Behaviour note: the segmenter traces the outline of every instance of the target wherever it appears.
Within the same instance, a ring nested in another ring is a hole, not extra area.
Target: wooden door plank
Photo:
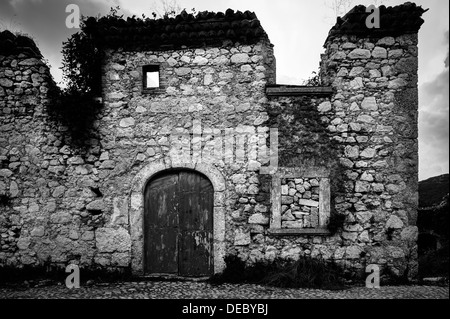
[[[213,188],[211,183],[207,178],[202,175],[190,172],[180,172],[179,187],[179,213],[180,229],[181,233],[179,246],[180,250],[179,255],[179,266],[181,275],[194,276],[202,276],[212,274],[213,266],[213,256],[212,252],[213,244],[213,222],[212,218],[213,208]]]
[[[155,228],[149,232],[148,239],[151,244],[147,249],[147,266],[146,273],[169,273],[178,274],[178,257],[177,253],[178,249],[178,233],[176,230],[168,228],[161,228],[157,229]]]
[[[178,273],[178,222],[178,174],[170,173],[156,178],[150,182],[145,191],[145,213],[144,220],[145,238],[144,242],[145,260],[145,271],[148,273]]]
[[[212,236],[211,232],[203,231],[198,231],[186,230],[181,232],[180,241],[179,267],[180,275],[191,276],[202,276],[211,275],[212,265]]]

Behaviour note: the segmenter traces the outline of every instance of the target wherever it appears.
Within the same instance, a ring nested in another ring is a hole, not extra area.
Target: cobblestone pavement
[[[22,298],[67,299],[186,299],[289,299],[449,299],[449,286],[383,286],[378,289],[370,289],[363,287],[354,287],[343,290],[334,291],[311,289],[289,289],[250,284],[230,284],[214,285],[204,282],[191,282],[179,281],[175,282],[159,281],[141,282],[101,283],[69,289],[63,284],[29,288],[21,287],[6,287],[0,288],[0,299],[11,298],[15,299]]]

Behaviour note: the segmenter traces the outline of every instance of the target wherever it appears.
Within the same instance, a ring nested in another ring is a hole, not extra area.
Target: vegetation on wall
[[[84,31],[86,25],[82,24],[81,31],[74,34],[65,42],[64,41],[62,50],[63,56],[63,65],[62,67],[64,79],[67,85],[66,92],[78,92],[88,94],[96,94],[100,93],[101,83],[101,66],[102,52],[95,44],[92,38]]]
[[[0,266],[0,287],[15,287],[19,286],[27,288],[32,287],[38,287],[49,286],[57,284],[64,284],[68,275],[65,264],[52,263],[51,258],[38,265],[25,265],[21,267],[16,267],[8,265],[4,265]],[[95,283],[110,282],[121,282],[125,281],[138,280],[132,276],[130,268],[124,268],[110,269],[106,271],[100,267],[86,267],[80,266],[80,282],[81,286],[89,286]]]
[[[99,98],[101,94],[102,76],[102,62],[104,54],[102,49],[96,42],[90,31],[89,25],[88,21],[97,20],[92,17],[82,17],[80,24],[80,31],[72,35],[68,40],[64,42],[62,51],[63,57],[62,67],[63,75],[63,79],[66,87],[55,94],[52,100],[53,102],[49,107],[49,111],[50,119],[54,121],[56,125],[61,125],[67,129],[63,137],[67,143],[69,143],[74,147],[85,151],[88,146],[87,141],[91,138],[95,136],[95,124],[96,115],[101,109],[102,104]],[[120,7],[111,8],[110,13],[100,19],[115,20],[123,18],[117,14]]]
[[[63,64],[62,68],[64,75],[64,80],[67,86],[66,92],[70,94],[74,92],[97,96],[101,93],[101,83],[102,71],[101,67],[104,54],[100,38],[95,36],[98,32],[97,28],[104,28],[110,26],[114,28],[125,24],[134,25],[143,25],[147,22],[157,19],[173,19],[180,11],[180,7],[174,2],[162,1],[162,11],[155,9],[158,13],[152,12],[152,18],[146,17],[144,13],[141,17],[133,16],[123,20],[123,15],[118,14],[120,7],[111,8],[109,13],[102,17],[82,17],[80,24],[80,31],[72,35],[68,40],[63,43]],[[117,34],[119,35],[121,31],[117,28]],[[181,13],[187,15],[184,9]],[[197,14],[193,8],[192,12]]]
[[[312,72],[311,76],[307,79],[303,81],[302,85],[309,86],[321,86],[323,85],[322,80],[320,74],[320,69],[318,72],[314,71]]]
[[[63,74],[63,78],[67,86],[65,94],[81,94],[95,96],[101,94],[101,65],[104,54],[102,49],[93,35],[93,31],[92,27],[97,20],[108,21],[113,23],[123,18],[123,16],[118,14],[120,7],[111,8],[109,13],[105,16],[100,18],[90,17],[82,17],[80,24],[80,31],[72,35],[67,41],[63,42],[63,64],[62,68]]]
[[[289,288],[306,288],[335,289],[345,289],[344,270],[334,262],[328,262],[322,259],[315,259],[310,257],[302,256],[296,261],[289,260],[277,259],[271,262],[258,262],[249,266],[237,256],[229,255],[225,257],[226,268],[223,273],[214,275],[210,279],[211,284],[234,283],[248,283],[263,284],[276,287]]]

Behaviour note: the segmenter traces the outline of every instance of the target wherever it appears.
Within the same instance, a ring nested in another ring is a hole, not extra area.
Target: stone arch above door
[[[222,175],[213,165],[202,163],[181,163],[172,164],[161,161],[148,164],[141,169],[134,178],[131,185],[129,218],[131,242],[131,265],[133,274],[142,276],[144,267],[143,247],[144,245],[143,223],[144,209],[144,192],[147,182],[157,173],[170,169],[191,169],[205,175],[212,183],[214,190],[213,227],[214,245],[214,273],[218,273],[222,272],[225,266],[224,258],[225,256],[225,210],[224,203],[226,184]]]

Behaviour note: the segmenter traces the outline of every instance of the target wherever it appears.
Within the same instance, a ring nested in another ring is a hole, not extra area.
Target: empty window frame
[[[331,209],[330,178],[329,173],[322,169],[315,168],[313,169],[278,168],[278,172],[272,175],[272,190],[271,195],[272,213],[269,232],[273,235],[281,236],[292,235],[330,235],[327,226],[329,220]],[[289,197],[294,197],[296,195],[289,196],[289,186],[285,184],[283,190],[282,179],[297,179],[299,183],[306,178],[315,179],[318,183],[318,200],[304,200],[305,204],[317,207],[318,211],[318,218],[317,223],[314,223],[314,227],[305,228],[301,227],[297,228],[294,222],[292,228],[283,228],[283,204],[283,200],[289,200]]]
[[[147,66],[143,66],[143,86],[144,90],[155,89],[161,88],[160,87],[160,69],[159,65],[145,65]]]

